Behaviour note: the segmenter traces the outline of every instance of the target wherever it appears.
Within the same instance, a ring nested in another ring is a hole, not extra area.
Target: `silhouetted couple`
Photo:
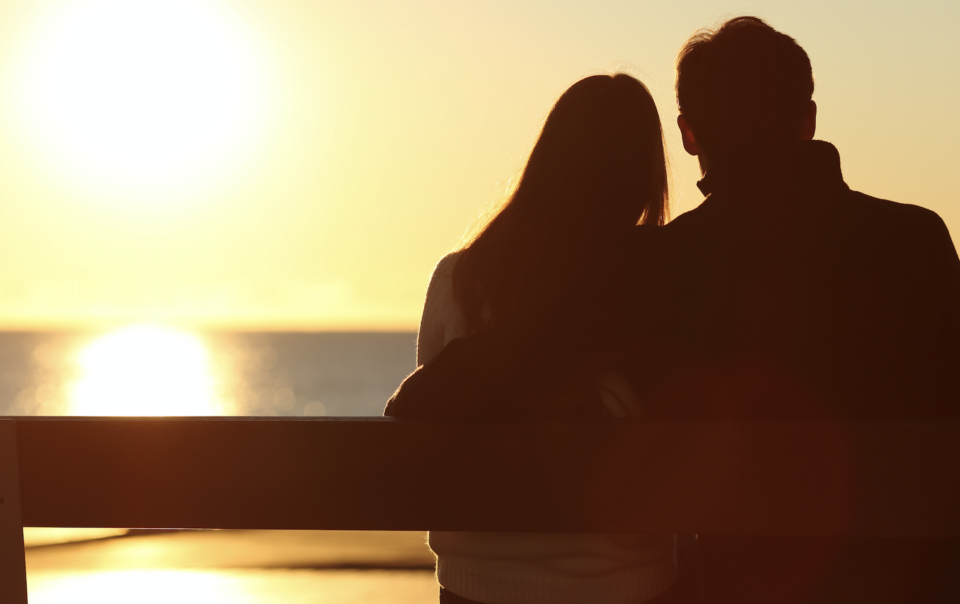
[[[843,180],[838,152],[830,143],[813,140],[817,122],[809,57],[794,40],[755,18],[741,17],[693,36],[679,53],[676,88],[684,148],[701,160],[703,204],[666,225],[667,175],[660,122],[652,98],[641,83],[623,74],[585,78],[563,94],[549,115],[516,188],[503,207],[466,246],[439,262],[429,287],[418,343],[418,368],[387,405],[386,415],[425,419],[628,417],[734,420],[799,420],[956,418],[960,404],[960,261],[942,219],[924,208],[876,199],[850,190]],[[673,535],[433,533],[431,537],[446,602],[635,604],[697,601],[699,587],[676,550]],[[943,578],[959,571],[953,543],[944,541],[703,537],[701,541],[708,602],[943,602]]]

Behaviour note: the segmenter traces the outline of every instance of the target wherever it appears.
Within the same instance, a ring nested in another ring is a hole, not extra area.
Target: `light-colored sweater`
[[[664,593],[678,577],[674,535],[648,534],[446,532],[433,531],[429,537],[430,547],[437,556],[437,579],[443,587],[467,599],[489,604],[637,604]],[[418,339],[417,357],[419,366],[428,363],[452,340],[467,335],[466,320],[453,299],[452,274],[458,256],[456,252],[443,257],[435,269],[428,288]],[[618,374],[608,374],[597,379],[600,396],[611,416],[642,416],[642,407],[625,379]]]

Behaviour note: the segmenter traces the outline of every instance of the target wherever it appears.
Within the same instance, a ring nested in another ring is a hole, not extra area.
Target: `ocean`
[[[104,332],[0,332],[0,412],[4,415],[128,415],[377,416],[404,377],[415,369],[416,334],[411,332],[195,332],[151,325],[132,325]]]

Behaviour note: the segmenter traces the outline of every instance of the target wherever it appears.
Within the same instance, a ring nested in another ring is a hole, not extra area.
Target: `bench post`
[[[17,442],[17,422],[13,420],[0,420],[0,602],[7,604],[27,604],[28,600],[24,552],[23,529],[21,515],[18,453]]]

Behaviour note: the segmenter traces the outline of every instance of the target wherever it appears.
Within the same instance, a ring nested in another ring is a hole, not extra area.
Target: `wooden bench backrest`
[[[751,423],[659,423],[624,420],[582,423],[435,424],[375,418],[30,418],[0,419],[0,494],[6,556],[19,526],[405,530],[639,531],[724,535],[830,535],[930,537],[960,537],[960,422],[898,423],[867,422],[826,425]],[[5,562],[4,573],[22,577],[22,533],[19,567]]]

